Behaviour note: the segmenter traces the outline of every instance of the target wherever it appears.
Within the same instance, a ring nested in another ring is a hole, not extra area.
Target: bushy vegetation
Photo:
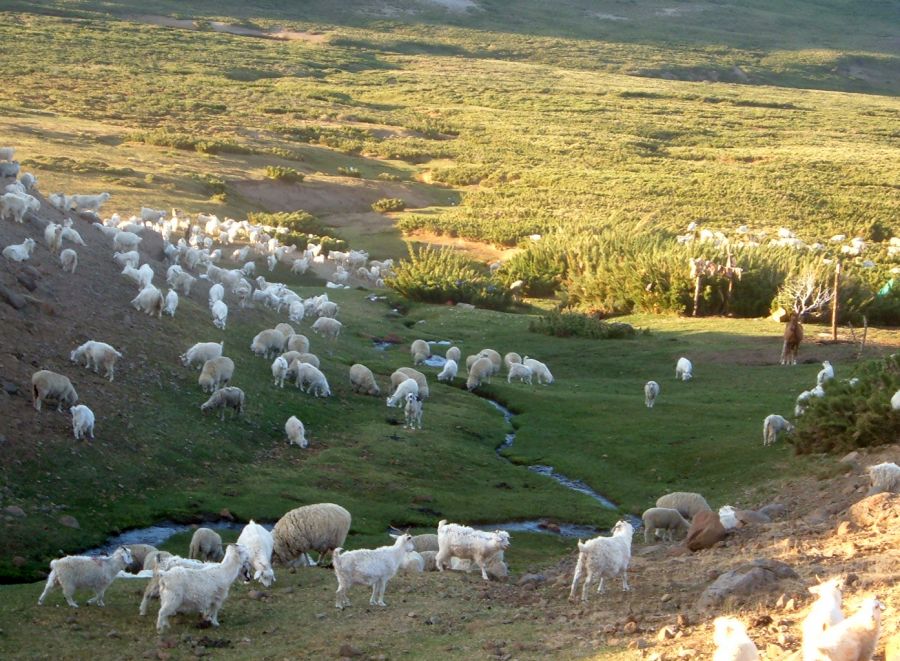
[[[133,133],[129,136],[129,140],[150,145],[168,147],[184,150],[191,150],[203,153],[214,154],[224,153],[245,154],[252,153],[252,149],[227,140],[200,137],[165,129],[159,129],[151,131]]]
[[[844,453],[860,447],[868,447],[896,443],[900,435],[900,411],[892,410],[890,400],[893,394],[900,389],[900,356],[894,355],[883,360],[869,363],[857,371],[858,384],[852,386],[844,380],[826,383],[826,396],[822,398],[811,398],[803,415],[798,419],[795,432],[789,438],[799,454],[819,453]]]
[[[356,178],[361,178],[361,173],[359,169],[353,166],[339,166],[337,169],[337,173],[344,176]]]
[[[511,295],[508,289],[491,280],[481,267],[454,250],[409,246],[409,257],[396,264],[394,275],[385,282],[402,295],[414,301],[452,304],[462,302],[493,309],[504,309],[511,304]]]
[[[629,324],[617,322],[605,322],[594,316],[576,312],[551,311],[547,314],[534,319],[529,324],[529,331],[557,337],[577,337],[593,339],[618,339],[635,337],[635,328]]]
[[[322,234],[326,233],[324,225],[313,215],[303,210],[298,210],[291,212],[278,212],[274,213],[262,212],[252,212],[248,214],[248,220],[252,223],[285,228],[292,232]]]
[[[303,181],[305,177],[302,173],[293,168],[282,166],[266,166],[266,178],[291,183],[298,183]]]
[[[381,198],[372,204],[373,211],[384,213],[389,212],[397,212],[402,211],[406,208],[406,204],[404,200],[399,198]]]

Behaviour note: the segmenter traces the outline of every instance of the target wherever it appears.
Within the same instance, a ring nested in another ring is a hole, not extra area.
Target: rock
[[[707,511],[699,512],[693,519],[684,545],[691,551],[695,551],[710,548],[718,542],[723,540],[726,535],[726,531],[719,518],[716,512]]]
[[[676,618],[677,626],[680,628],[685,628],[690,626],[690,621],[689,617],[685,614],[679,613]]]
[[[662,603],[668,602],[672,598],[671,594],[667,593],[664,593],[660,599]]]
[[[250,590],[247,596],[251,599],[259,601],[264,599],[267,596],[265,592],[258,590]]]
[[[357,648],[348,643],[346,643],[340,646],[339,652],[339,656],[344,657],[357,657],[362,656],[363,652]]]
[[[759,524],[770,523],[771,521],[768,515],[754,510],[735,510],[735,517],[742,525]]]
[[[851,532],[851,523],[848,521],[842,521],[837,527],[835,534],[838,536],[845,536]]]
[[[2,300],[15,309],[19,310],[23,308],[28,304],[24,297],[17,293],[8,289],[7,287],[0,285],[0,300]]]
[[[440,624],[440,620],[439,616],[435,615],[433,615],[426,618],[425,623],[425,624],[430,625],[435,625]]]
[[[326,618],[326,614],[324,613],[319,613],[315,614],[316,619],[320,620],[324,620]]]
[[[220,517],[233,522],[235,518],[228,508],[223,508],[219,513]]]
[[[852,465],[853,466],[859,466],[860,454],[858,451],[852,451],[840,459],[839,463]]]
[[[35,278],[29,273],[22,271],[16,272],[16,280],[24,287],[29,291],[32,292],[37,288],[37,283]]]
[[[64,526],[75,529],[80,529],[80,525],[78,521],[73,517],[69,515],[65,515],[58,519],[59,523]]]
[[[471,304],[459,302],[454,306],[458,309],[463,310],[474,310],[475,306]]]
[[[765,559],[758,559],[737,569],[723,573],[716,581],[706,588],[698,601],[698,608],[705,611],[721,604],[730,597],[745,597],[775,589],[781,579],[792,578],[799,578],[795,571],[782,562]]]
[[[900,521],[900,494],[886,493],[886,492],[867,497],[851,506],[848,511],[850,522],[865,528],[881,525],[897,525]]]
[[[654,644],[642,638],[639,638],[631,644],[634,649],[642,650],[650,648]]]
[[[8,506],[3,509],[3,512],[8,515],[18,518],[26,518],[26,513],[21,507],[12,505],[14,506]]]
[[[17,567],[21,567],[26,566],[27,562],[26,558],[19,556],[14,556],[12,559],[12,564]]]
[[[624,626],[623,630],[625,634],[632,635],[639,632],[639,627],[637,622],[632,621],[628,621]]]
[[[657,640],[661,642],[675,637],[676,629],[670,625],[666,625],[660,629],[657,635]]]
[[[107,638],[120,638],[121,634],[116,630],[114,629],[109,631],[106,635]]]
[[[786,508],[783,504],[773,503],[758,509],[757,512],[766,516],[772,519],[780,518],[786,514]]]
[[[13,382],[7,381],[2,381],[2,388],[4,392],[11,396],[16,396],[19,392],[19,386]]]
[[[547,580],[544,574],[537,574],[529,573],[524,575],[519,579],[518,583],[519,585],[543,583]]]

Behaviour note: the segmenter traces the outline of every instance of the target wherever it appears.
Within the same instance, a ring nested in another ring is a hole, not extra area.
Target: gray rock
[[[26,518],[26,513],[21,507],[12,505],[14,506],[8,506],[3,509],[3,512],[8,515],[18,518]]]
[[[794,579],[799,578],[795,571],[789,566],[782,562],[766,559],[757,559],[736,569],[723,573],[705,590],[698,601],[698,608],[705,610],[717,607],[730,597],[746,597],[770,591],[778,587],[779,580],[788,579]]]
[[[544,583],[547,580],[544,574],[536,574],[531,573],[523,575],[518,582],[519,585]]]
[[[80,525],[76,518],[69,515],[64,515],[58,520],[61,525],[75,529],[80,529]]]

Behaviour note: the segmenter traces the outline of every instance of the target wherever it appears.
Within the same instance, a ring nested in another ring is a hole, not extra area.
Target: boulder
[[[786,514],[786,507],[782,504],[776,503],[772,503],[757,510],[760,513],[772,519],[779,518]]]
[[[883,492],[863,499],[851,506],[848,511],[849,519],[852,523],[864,528],[882,525],[897,525],[900,521],[900,494]]]
[[[64,526],[76,529],[80,528],[79,522],[73,517],[69,515],[65,515],[59,518],[59,523]]]
[[[710,548],[718,542],[724,539],[726,535],[726,530],[722,524],[717,513],[709,511],[704,511],[697,514],[692,521],[685,542],[686,547],[692,551],[696,551]]]
[[[3,512],[8,515],[17,518],[22,518],[26,517],[26,513],[22,508],[18,506],[12,505],[13,506],[8,506],[3,509]]]
[[[795,579],[799,578],[791,567],[782,562],[766,559],[757,559],[736,569],[723,573],[704,591],[698,602],[698,608],[705,610],[716,608],[730,598],[743,599],[757,594],[770,592],[778,588],[782,579]]]
[[[739,523],[743,525],[771,523],[770,517],[764,513],[752,510],[735,510],[735,517]]]

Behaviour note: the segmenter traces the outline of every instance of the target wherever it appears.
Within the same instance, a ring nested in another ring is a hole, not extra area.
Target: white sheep
[[[62,244],[62,240],[63,226],[52,222],[47,224],[44,230],[44,238],[49,250],[52,254],[56,254],[60,252]]]
[[[221,536],[210,528],[200,527],[193,533],[189,548],[189,558],[200,560],[204,562],[217,562],[221,561],[224,555]]]
[[[508,576],[508,567],[504,559],[504,553],[502,551],[497,554],[486,564],[485,569],[488,575],[489,579],[499,580]],[[453,571],[460,571],[468,573],[478,568],[476,564],[471,560],[454,557],[451,557],[449,568]],[[437,570],[435,559],[435,564],[434,570]],[[422,559],[425,560],[425,555]]]
[[[689,522],[675,509],[669,508],[655,507],[646,510],[642,516],[645,543],[649,544],[655,534],[662,532],[664,539],[669,541],[673,541],[674,533],[678,531],[686,533],[690,526]]]
[[[280,354],[284,349],[287,340],[281,331],[274,329],[266,329],[257,334],[253,339],[250,346],[251,351],[258,356],[266,358]]]
[[[38,180],[36,176],[31,173],[26,172],[20,176],[20,181],[26,190],[29,191],[33,190],[36,186]]]
[[[152,282],[154,274],[152,269],[149,265],[145,264],[136,269],[127,264],[123,269],[121,274],[136,284],[142,289],[150,285]]]
[[[289,370],[289,365],[286,359],[282,356],[278,356],[273,362],[271,366],[271,370],[274,381],[274,385],[283,388],[284,386],[284,382]]]
[[[230,586],[249,563],[249,556],[246,549],[239,545],[229,545],[222,561],[217,566],[194,569],[183,567],[175,567],[161,574],[159,582],[160,600],[161,604],[157,620],[157,631],[161,633],[169,626],[168,618],[178,612],[198,612],[214,626],[219,626],[217,614],[228,595]]]
[[[507,383],[512,383],[513,379],[517,379],[521,382],[530,385],[532,384],[533,372],[529,367],[523,364],[513,362],[508,367]]]
[[[294,259],[291,268],[291,272],[298,275],[302,275],[306,273],[309,268],[309,260],[306,258],[302,258],[298,259]]]
[[[763,445],[767,446],[775,443],[779,434],[782,432],[790,433],[794,430],[794,426],[782,416],[775,414],[770,414],[765,418],[763,426]]]
[[[900,466],[892,462],[885,462],[880,464],[871,466],[866,469],[872,485],[867,495],[872,495],[883,492],[896,493],[900,493]]]
[[[0,147],[0,161],[12,161],[15,153],[15,148],[6,146],[8,147]]]
[[[132,232],[121,231],[116,233],[113,239],[113,246],[115,251],[122,252],[126,252],[136,250],[141,242],[143,238]]]
[[[385,606],[384,593],[388,581],[396,575],[407,553],[414,550],[410,535],[404,534],[397,538],[392,546],[384,546],[374,549],[362,549],[345,552],[339,547],[334,550],[333,557],[334,570],[338,583],[335,606],[340,609],[350,605],[347,593],[350,587],[356,584],[373,586],[369,605]]]
[[[76,230],[69,226],[64,226],[61,236],[61,239],[70,241],[76,244],[76,245],[85,246],[86,244],[80,235]],[[67,220],[66,222],[71,223],[71,220]]]
[[[70,353],[70,361],[84,366],[98,374],[101,367],[105,370],[105,375],[111,383],[114,379],[115,366],[118,359],[122,357],[121,353],[107,343],[94,341],[88,341],[78,347]]]
[[[651,380],[646,383],[644,387],[645,401],[645,405],[649,408],[653,408],[656,400],[660,392],[660,385],[656,382]]]
[[[174,289],[169,289],[166,294],[164,301],[164,307],[163,312],[174,318],[179,302],[179,297],[177,293]]]
[[[336,319],[325,317],[320,317],[312,324],[312,329],[315,333],[333,341],[337,340],[340,334],[342,327],[341,322]]]
[[[802,625],[803,640],[802,647],[804,661],[812,661],[817,658],[816,653],[817,646],[825,632],[845,619],[841,608],[842,602],[843,579],[838,577],[808,588],[809,592],[817,597],[805,619]]]
[[[381,391],[375,380],[374,375],[368,367],[361,364],[357,363],[351,366],[349,373],[349,378],[353,391],[361,394],[375,396],[380,396]]]
[[[457,375],[458,369],[457,361],[447,358],[441,371],[437,376],[438,381],[451,383]]]
[[[274,545],[274,538],[271,532],[251,519],[241,532],[236,543],[247,549],[254,572],[253,579],[259,581],[263,586],[268,587],[276,581],[271,562]]]
[[[39,370],[32,375],[32,383],[33,405],[36,411],[40,411],[43,401],[47,399],[56,399],[58,403],[57,410],[61,411],[64,405],[69,407],[74,406],[78,399],[77,393],[67,377],[48,370]]]
[[[448,348],[445,354],[446,360],[454,360],[459,365],[461,358],[461,352],[459,348],[455,346],[451,346],[453,347]]]
[[[508,532],[500,530],[489,532],[477,530],[470,527],[457,524],[451,524],[444,520],[440,520],[437,535],[439,548],[436,558],[436,566],[439,571],[443,571],[445,567],[450,567],[450,557],[473,561],[481,570],[483,580],[490,580],[486,568],[498,554],[502,553],[510,546],[510,537]]]
[[[811,656],[804,656],[804,661],[870,661],[873,657],[877,644],[880,630],[881,613],[885,605],[875,598],[869,598],[864,600],[857,611],[851,616],[827,629],[810,643]],[[804,637],[804,649],[806,649],[806,641]]]
[[[157,210],[145,207],[141,207],[140,212],[140,217],[142,222],[150,222],[155,223],[165,218],[166,214],[166,210]]]
[[[895,411],[900,410],[900,389],[893,394],[890,401],[891,409]]]
[[[145,588],[139,609],[140,616],[146,615],[150,600],[159,598],[159,582],[163,573],[175,567],[202,568],[210,565],[199,560],[185,558],[162,551],[156,551],[148,554],[145,559],[143,569],[152,571],[152,575]]]
[[[209,304],[210,310],[214,306],[216,302],[223,301],[225,292],[222,284],[216,283],[211,286],[208,293]]]
[[[30,211],[37,212],[40,208],[40,202],[35,198],[29,195],[25,196],[14,193],[6,193],[0,197],[0,220],[10,216],[16,223],[23,223],[25,214]]]
[[[231,381],[234,371],[234,362],[228,357],[221,356],[206,361],[203,366],[197,382],[203,392],[213,392],[223,387]]]
[[[513,364],[522,364],[522,358],[519,353],[513,352],[509,352],[504,355],[503,359],[503,363],[507,370],[509,370]]]
[[[550,384],[554,383],[554,379],[549,369],[545,364],[537,360],[525,356],[523,359],[523,364],[531,369],[534,377],[536,378],[538,384]]]
[[[120,266],[131,266],[136,269],[139,265],[140,259],[139,251],[134,250],[126,252],[115,252],[113,256],[114,261]]]
[[[208,360],[222,356],[224,343],[206,342],[204,343],[196,343],[183,354],[179,357],[183,366],[190,367],[197,361],[201,366]]]
[[[302,353],[308,353],[310,345],[308,338],[305,335],[299,334],[294,334],[287,339],[287,351],[296,351]]]
[[[191,288],[196,280],[193,276],[179,269],[176,271],[170,271],[167,275],[167,283],[172,289],[176,291],[180,290],[185,296],[189,296]]]
[[[405,405],[406,399],[408,395],[418,396],[419,392],[419,387],[415,380],[407,377],[403,382],[399,384],[393,394],[385,399],[388,407],[397,407]]]
[[[716,645],[716,649],[713,655],[713,661],[756,661],[759,657],[758,651],[755,645],[749,637],[743,624],[735,618],[727,617],[718,617],[714,622],[715,631],[714,632],[713,641]]]
[[[494,372],[494,365],[488,357],[478,357],[468,371],[468,375],[466,385],[467,390],[471,391],[480,386],[483,380],[490,384],[490,377]]]
[[[78,257],[75,250],[66,248],[66,249],[61,251],[60,256],[60,263],[63,271],[74,274],[78,264]]]
[[[422,363],[432,356],[430,347],[426,341],[419,339],[412,341],[410,351],[414,366]]]
[[[631,546],[634,527],[628,522],[621,519],[613,528],[611,537],[597,537],[586,542],[578,541],[579,554],[570,590],[569,600],[574,599],[575,592],[583,573],[585,577],[581,597],[582,601],[587,601],[587,592],[595,574],[600,576],[598,592],[603,592],[604,578],[622,576],[624,592],[630,590],[627,580],[627,570],[631,557]]]
[[[225,409],[230,408],[234,410],[237,416],[243,415],[244,409],[245,397],[244,393],[240,388],[229,386],[215,391],[210,397],[200,408],[202,413],[211,410],[220,409],[220,420],[224,421]]]
[[[226,327],[228,315],[228,306],[222,301],[216,301],[211,308],[211,312],[213,320],[213,325],[223,331]]]
[[[2,256],[12,261],[21,262],[28,260],[32,255],[34,250],[35,244],[34,240],[30,238],[26,238],[23,243],[9,245],[3,249]]]
[[[295,444],[304,449],[308,447],[308,442],[305,436],[305,428],[302,422],[295,416],[291,416],[285,423],[285,431],[290,446]]]
[[[407,573],[421,573],[425,571],[426,562],[421,554],[415,551],[411,551],[404,556],[400,566],[399,571]]]
[[[306,363],[320,369],[320,360],[315,354],[303,352],[292,351],[287,353],[295,358],[290,362],[293,363],[295,360],[298,364]],[[296,369],[292,364],[292,368],[292,369]]]
[[[78,211],[91,211],[98,212],[100,208],[110,197],[110,193],[104,192],[97,195],[72,195],[69,201],[69,208]]]
[[[405,418],[405,427],[411,429],[422,429],[423,404],[416,394],[410,393],[406,395],[404,408]]]
[[[74,436],[76,440],[81,440],[85,438],[92,440],[94,439],[94,428],[95,418],[91,409],[85,405],[82,404],[71,407],[70,411],[72,418]]]
[[[411,378],[416,381],[419,388],[418,394],[422,400],[428,399],[430,393],[427,378],[422,372],[410,367],[400,367],[391,374],[391,387],[395,388],[407,378]]]
[[[134,308],[143,312],[151,316],[154,314],[161,318],[164,305],[164,299],[161,291],[151,284],[141,290],[136,297],[132,299],[131,304]]]
[[[318,368],[311,364],[307,363],[299,363],[297,366],[297,372],[296,385],[303,392],[312,394],[316,397],[327,397],[331,395],[330,387],[324,374]]]
[[[290,324],[281,322],[277,324],[274,329],[282,333],[286,341],[290,337],[296,334],[295,330]]]
[[[693,367],[691,361],[685,357],[680,357],[676,364],[675,374],[676,380],[688,381],[692,379],[692,371]]]
[[[302,301],[292,301],[289,305],[288,312],[289,320],[293,322],[301,322],[305,315],[305,307]]]
[[[128,548],[120,547],[111,555],[106,557],[68,556],[51,561],[50,566],[51,570],[44,589],[37,603],[42,605],[46,597],[55,586],[60,586],[67,602],[72,607],[77,608],[78,604],[74,601],[74,592],[79,589],[92,589],[95,594],[87,603],[105,607],[104,598],[105,592],[121,571],[132,562],[132,555]]]
[[[274,557],[286,566],[306,561],[306,554],[312,551],[318,552],[320,562],[324,555],[343,545],[351,525],[351,515],[344,507],[331,503],[321,503],[295,508],[280,518],[273,530],[274,544]]]
[[[827,382],[834,379],[835,376],[834,369],[830,362],[826,360],[822,362],[822,368],[817,375],[817,386],[823,386]]]
[[[706,500],[700,494],[692,492],[673,492],[657,498],[656,507],[676,509],[683,516],[688,519],[692,519],[697,514],[702,511],[712,511]]]

